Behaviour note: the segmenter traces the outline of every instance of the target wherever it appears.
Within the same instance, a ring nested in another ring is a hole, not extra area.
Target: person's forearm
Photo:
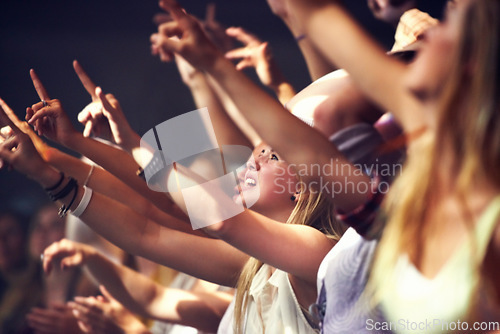
[[[192,77],[187,85],[190,90],[197,108],[207,108],[214,128],[216,137],[219,145],[239,145],[250,146],[251,144],[242,132],[235,125],[224,110],[224,108],[219,98],[210,85],[206,77],[203,73],[199,72]]]
[[[222,57],[218,57],[214,65],[207,69],[210,74],[227,93],[231,97],[241,113],[246,119],[259,133],[264,141],[271,145],[278,152],[284,156],[288,163],[325,166],[333,164],[344,173],[341,175],[303,175],[304,182],[317,184],[322,179],[340,187],[346,182],[346,176],[355,184],[363,182],[369,185],[369,178],[360,174],[355,167],[346,161],[340,153],[324,136],[293,116],[276,101],[251,82],[245,75],[235,70],[231,63]],[[339,189],[334,189],[336,205],[346,211],[354,208],[367,198],[367,194],[351,193],[344,192]],[[276,131],[276,124],[280,124],[280,131]],[[316,150],[311,150],[310,147],[321,148]],[[283,138],[287,138],[286,142]]]
[[[141,256],[199,278],[220,284],[232,286],[242,266],[249,257],[220,240],[199,237],[184,233],[161,226],[137,213],[126,206],[98,193],[94,192],[87,208],[79,218],[99,234],[119,247],[132,254]],[[79,186],[78,194],[72,209],[80,202],[83,195],[83,189]],[[70,199],[64,198],[63,203],[68,206]],[[56,170],[55,178],[57,182],[58,173]]]
[[[241,114],[236,105],[232,99],[227,93],[223,87],[215,80],[212,77],[208,76],[209,82],[214,91],[223,105],[224,109],[228,115],[232,120],[244,134],[254,148],[256,146],[262,142],[261,138],[254,129]]]
[[[419,129],[425,124],[419,111],[421,106],[417,99],[405,85],[404,80],[407,70],[407,66],[401,62],[386,55],[385,50],[376,43],[345,10],[342,5],[337,2],[290,0],[292,7],[303,30],[307,37],[322,53],[329,61],[337,66],[346,70],[351,76],[353,80],[366,95],[384,110],[390,110],[402,125],[405,131],[409,133]]]
[[[222,316],[231,299],[216,292],[195,293],[188,291],[164,287],[144,275],[124,266],[115,264],[93,249],[85,253],[87,257],[85,264],[89,272],[100,284],[105,286],[109,293],[127,309],[143,317],[151,318],[172,323],[195,327],[200,330],[215,332]]]
[[[297,41],[299,47],[306,63],[311,80],[314,81],[331,72],[337,69],[335,65],[322,55],[320,50],[313,45],[308,39],[307,35],[304,34],[301,40]],[[299,38],[302,36],[298,36]]]
[[[122,181],[131,188],[152,202],[156,206],[162,210],[178,219],[186,221],[186,216],[165,194],[150,190],[145,182],[136,175],[139,166],[131,156],[124,151],[90,138],[86,138],[79,134],[70,139],[72,140],[65,144],[71,149],[80,153],[98,164]],[[178,225],[172,225],[173,228]]]
[[[90,188],[127,206],[140,214],[159,223],[164,226],[188,233],[203,236],[207,236],[199,231],[194,231],[190,225],[179,219],[160,210],[148,200],[133,190],[110,173],[97,166],[91,169],[91,166],[76,158],[66,154],[56,149],[51,148],[46,155],[46,159],[51,165],[76,179],[80,185],[84,185],[85,181]]]
[[[288,28],[295,39],[303,56],[307,66],[311,80],[314,81],[331,72],[336,69],[335,65],[322,55],[320,50],[316,48],[308,37],[297,18],[293,7],[287,7],[287,11],[285,15],[278,15]]]

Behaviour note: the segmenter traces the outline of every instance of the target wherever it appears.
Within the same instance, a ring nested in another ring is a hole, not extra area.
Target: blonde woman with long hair
[[[188,234],[167,228],[139,215],[129,208],[101,194],[94,192],[80,218],[97,232],[123,249],[199,278],[223,285],[234,286],[239,277],[237,297],[235,304],[235,331],[250,333],[256,332],[283,333],[290,330],[295,333],[313,333],[317,329],[314,321],[307,316],[307,308],[316,299],[316,272],[321,261],[345,229],[333,219],[331,199],[319,192],[314,192],[301,188],[297,173],[269,146],[262,144],[255,149],[254,158],[249,161],[245,170],[239,175],[242,194],[247,202],[256,199],[252,209],[207,228],[214,234],[227,242]],[[67,194],[57,201],[73,210],[79,206],[86,191],[79,185],[74,186],[75,192],[62,191],[68,187],[71,181],[41,159],[28,136],[21,131],[2,110],[0,117],[2,125],[9,125],[13,130],[13,135],[2,139],[0,159],[6,164],[40,183],[43,188],[50,189],[57,185],[56,189],[50,191],[54,197],[63,192]],[[69,254],[62,250],[58,257],[69,256],[61,262],[69,264],[81,258],[81,254]],[[49,253],[44,264],[57,257],[57,251]],[[3,110],[7,109],[13,114],[5,103],[0,100]],[[135,298],[136,291],[130,288],[128,292]],[[113,295],[112,287],[108,288]]]
[[[286,5],[293,6],[305,34],[332,62],[348,71],[353,79],[365,93],[384,109],[392,111],[407,133],[409,148],[407,166],[386,204],[388,224],[383,236],[371,276],[371,286],[389,321],[373,329],[405,332],[412,329],[403,319],[418,326],[417,332],[436,332],[452,330],[459,319],[500,319],[500,289],[497,264],[500,259],[499,217],[500,205],[500,119],[499,104],[500,70],[499,61],[500,3],[495,0],[466,0],[450,2],[445,21],[425,35],[421,51],[412,65],[408,66],[386,56],[384,52],[358,25],[347,13],[339,1],[315,1],[289,0]],[[256,87],[231,68],[230,64],[206,43],[200,46],[201,39],[174,2],[164,0],[162,5],[176,16],[176,25],[164,26],[152,41],[160,51],[178,52],[188,60],[214,77],[228,92],[249,122],[263,138],[277,149],[292,163],[315,163],[325,165],[339,153],[326,140],[289,116],[283,108],[260,93]],[[353,211],[371,197],[371,193],[335,194],[337,207],[346,212]],[[165,40],[162,35],[167,37],[185,30],[191,31],[179,40]],[[418,325],[433,319],[440,323],[422,328]],[[284,136],[293,140],[280,144],[279,138]],[[318,180],[317,174],[304,177],[310,181]],[[284,125],[277,134],[273,130],[276,124]],[[334,180],[337,176],[324,174],[323,179]],[[449,329],[438,325],[452,323]]]

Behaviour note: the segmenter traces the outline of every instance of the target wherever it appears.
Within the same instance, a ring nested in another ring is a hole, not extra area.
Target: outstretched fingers
[[[226,34],[231,37],[235,38],[242,43],[247,46],[258,45],[262,43],[261,40],[254,35],[248,32],[242,28],[240,27],[230,27],[226,29]]]

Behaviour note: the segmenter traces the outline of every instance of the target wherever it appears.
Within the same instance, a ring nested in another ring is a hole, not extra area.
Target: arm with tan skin
[[[95,192],[87,208],[80,218],[100,234],[120,247],[131,253],[142,256],[175,269],[203,279],[225,285],[233,285],[248,257],[223,241],[196,237],[162,227],[147,219],[138,215],[130,209]],[[298,297],[302,305],[308,305],[314,301],[316,293],[316,273],[321,261],[333,245],[332,241],[319,231],[311,227],[284,224],[247,210],[240,214],[209,228],[212,233],[234,246],[266,263],[289,273]],[[37,164],[28,165],[26,161],[37,161],[32,156],[34,151],[28,137],[21,133],[17,133],[12,144],[4,144],[5,149],[0,149],[0,157],[21,172],[26,174],[45,187],[49,186],[57,182],[58,172],[49,166],[43,164],[41,158]],[[20,159],[13,159],[7,148],[16,146],[15,154]],[[75,203],[79,203],[83,195],[80,188]],[[71,196],[66,196],[62,201],[67,206]],[[202,194],[196,197],[205,204]],[[222,207],[227,203],[218,201]],[[225,198],[229,204],[233,200]],[[216,212],[221,207],[214,207]]]
[[[365,33],[353,18],[349,16],[339,1],[331,1],[317,0],[313,1],[287,0],[287,2],[297,15],[297,20],[317,48],[332,62],[348,71],[354,82],[358,85],[362,92],[385,110],[390,110],[401,124],[404,130],[409,133],[426,125],[421,114],[422,105],[406,86],[403,81],[408,67],[401,62],[386,55],[383,49]]]
[[[76,59],[73,63],[74,71],[78,76],[83,86],[91,97],[92,102],[83,109],[78,115],[78,121],[86,126],[83,132],[84,137],[88,137],[93,133],[98,137],[112,141],[130,154],[132,154],[133,149],[140,146],[140,136],[132,129],[123,112],[117,99],[111,94],[101,95],[102,90],[96,90],[97,87]],[[108,108],[103,108],[103,101],[107,103]]]
[[[180,75],[183,82],[190,90],[195,104],[197,108],[207,108],[216,136],[219,145],[235,145],[252,146],[249,141],[239,128],[234,125],[228,115],[224,112],[222,103],[219,98],[210,85],[204,73],[196,69],[187,62],[181,56],[176,56],[175,61]],[[209,3],[206,8],[206,15],[203,21],[199,21],[205,31],[221,50],[226,50],[231,48],[232,42],[229,37],[225,34],[225,30],[221,24],[215,20],[215,4]],[[155,23],[160,24],[167,22],[171,22],[171,18],[167,15],[156,14],[155,19]]]
[[[331,72],[337,68],[326,58],[322,54],[315,46],[308,37],[305,31],[304,32],[298,23],[293,10],[287,3],[286,0],[266,0],[272,12],[282,20],[296,39],[307,66],[311,80],[314,81]]]
[[[198,108],[207,106],[219,144],[231,144],[242,143],[247,146],[256,146],[262,142],[261,138],[241,115],[233,101],[214,79],[205,73],[195,68],[181,57],[176,55],[175,60],[183,82],[189,87]],[[230,28],[226,30],[215,20],[215,8],[210,3],[207,7],[207,13],[204,21],[197,20],[209,37],[222,52],[227,52],[226,57],[231,58],[245,56],[240,64],[255,66],[261,82],[268,85],[272,82],[276,82],[280,87],[280,99],[288,100],[294,88],[287,89],[281,79],[277,77],[276,66],[272,66],[263,53],[255,50],[259,48],[258,43],[250,43],[251,39],[241,30],[235,31]],[[241,49],[228,51],[233,43],[229,36],[237,37],[252,45],[252,50],[249,55],[241,55]],[[167,14],[157,14],[154,21],[158,24],[167,23],[171,24],[172,20],[171,16]],[[161,61],[172,61],[172,54],[159,54]],[[158,48],[152,47],[152,53],[158,56]],[[248,38],[240,36],[243,32]]]
[[[335,202],[338,208],[347,212],[365,202],[368,197],[367,193],[345,193],[341,188],[345,182],[346,178],[355,185],[369,182],[369,178],[358,173],[355,167],[345,160],[335,147],[329,143],[324,136],[293,116],[276,101],[262,91],[241,73],[236,70],[232,64],[219,53],[207,39],[195,21],[180,8],[174,1],[162,1],[163,7],[172,14],[176,21],[172,23],[161,26],[159,34],[154,34],[151,39],[154,46],[158,48],[159,52],[177,52],[194,65],[212,76],[234,101],[240,111],[247,120],[259,133],[265,142],[269,143],[276,151],[280,152],[289,163],[302,164],[316,164],[324,166],[334,163],[334,167],[342,171],[344,175],[304,175],[304,181],[315,187],[320,177],[335,186]],[[167,37],[174,33],[178,35],[178,31],[189,31],[189,34],[184,34],[182,39],[176,40]],[[276,131],[276,124],[280,124],[280,131]],[[282,140],[287,137],[287,141]]]
[[[234,145],[253,146],[247,138],[233,122],[225,112],[221,101],[210,84],[208,78],[201,72],[195,69],[181,57],[175,56],[177,67],[185,84],[190,90],[197,108],[202,108],[207,107],[210,118],[213,125],[218,144],[221,145]]]
[[[61,267],[68,268],[76,266],[85,266],[93,277],[106,288],[104,292],[108,295],[108,299],[114,298],[129,310],[141,316],[183,325],[195,327],[200,330],[207,331],[216,331],[221,318],[231,300],[231,296],[226,293],[192,292],[163,287],[145,276],[126,267],[118,265],[110,261],[92,247],[67,240],[63,240],[53,244],[44,251],[44,269],[48,272],[56,265],[60,263]],[[87,308],[98,303],[85,302],[83,298],[79,298],[71,305],[85,313],[85,305]]]
[[[86,180],[89,187],[128,206],[140,214],[162,223],[164,225],[178,230],[203,236],[204,234],[196,231],[192,231],[191,227],[183,221],[160,210],[149,201],[140,195],[104,169],[95,166],[90,175],[91,166],[76,158],[47,145],[25,122],[21,122],[13,112],[9,108],[4,108],[9,115],[10,119],[25,133],[28,135],[33,142],[38,152],[44,160],[57,169],[74,178],[82,185]]]
[[[119,247],[133,254],[142,256],[156,262],[199,278],[223,285],[233,286],[240,271],[248,256],[235,249],[222,241],[187,234],[161,226],[146,217],[138,214],[127,206],[117,202],[95,191],[89,204],[80,218],[98,233]],[[10,126],[15,135],[5,140],[0,146],[0,160],[37,182],[44,188],[49,188],[58,183],[60,176],[59,171],[45,162],[38,154],[29,137],[16,127],[1,109],[0,114],[0,124]],[[69,209],[74,210],[81,201],[83,196],[83,187],[78,187],[74,202]],[[74,192],[71,192],[58,202],[67,206],[70,204]],[[3,109],[9,108],[4,102],[0,100]],[[66,179],[62,185],[68,184]]]
[[[131,156],[124,151],[87,137],[76,131],[64,110],[60,101],[56,99],[51,100],[45,88],[35,72],[31,69],[30,73],[35,88],[41,100],[46,101],[47,107],[41,101],[27,109],[26,118],[29,124],[33,125],[38,133],[91,159],[121,180],[131,188],[150,201],[161,210],[176,218],[173,226],[184,228],[176,224],[179,220],[186,220],[185,214],[167,197],[162,193],[155,192],[149,189],[146,183],[136,175],[139,166]],[[121,114],[121,109],[118,103],[113,106],[98,86],[94,92],[108,114]],[[75,66],[87,90],[95,87],[81,67]],[[117,129],[122,127],[110,124],[114,137],[127,137]],[[58,154],[52,157],[57,161]]]

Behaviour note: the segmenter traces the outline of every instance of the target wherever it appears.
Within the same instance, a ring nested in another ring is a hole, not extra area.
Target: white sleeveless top
[[[391,275],[391,279],[387,284],[394,287],[385,293],[382,303],[384,314],[390,323],[392,331],[398,333],[442,333],[467,328],[455,326],[469,326],[469,331],[475,323],[464,323],[471,310],[476,311],[480,308],[481,321],[500,321],[500,313],[489,306],[481,288],[479,268],[474,263],[482,264],[500,213],[500,196],[497,196],[483,213],[475,227],[473,238],[468,239],[452,256],[433,279],[425,278],[410,261],[407,255],[401,255]]]
[[[252,282],[249,293],[249,301],[244,324],[244,333],[249,334],[307,334],[320,332],[311,326],[303,313],[294,293],[287,273],[277,269],[272,274],[272,268],[268,265],[264,264],[258,272]],[[223,334],[234,333],[234,299],[226,312],[218,329],[218,333]]]

